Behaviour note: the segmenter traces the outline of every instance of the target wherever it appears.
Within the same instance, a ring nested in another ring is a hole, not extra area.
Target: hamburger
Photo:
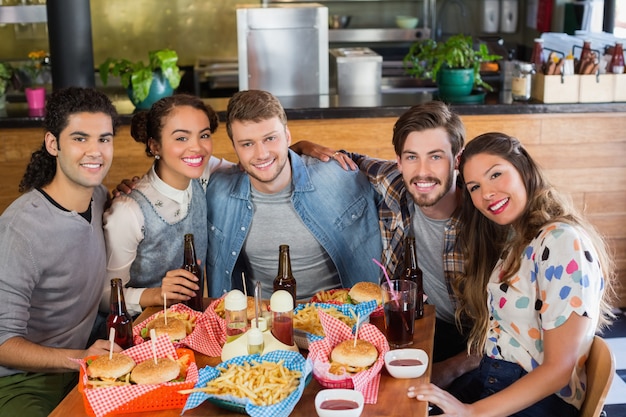
[[[357,339],[356,343],[352,340],[346,340],[335,346],[331,352],[329,372],[334,374],[341,375],[345,373],[354,374],[366,370],[374,364],[378,358],[378,349],[371,343],[361,339]]]
[[[247,300],[247,307],[246,311],[248,321],[255,319],[255,308],[254,297],[248,295]],[[224,297],[215,304],[214,310],[221,318],[225,318]],[[264,299],[261,302],[261,313],[270,311],[268,304]]]
[[[95,388],[106,386],[121,385],[126,385],[130,384],[130,374],[136,364],[134,360],[128,356],[120,353],[113,353],[110,360],[108,354],[99,356],[92,360],[87,362],[88,387]]]
[[[168,316],[166,325],[165,316],[160,316],[149,322],[144,329],[146,331],[142,333],[142,337],[149,338],[150,330],[154,329],[157,337],[167,334],[172,342],[177,342],[187,337],[187,325],[183,320]]]
[[[369,282],[359,282],[352,287],[348,293],[348,295],[354,304],[374,300],[377,302],[377,306],[382,304],[382,294],[381,287],[375,283]]]
[[[158,384],[171,381],[178,379],[181,372],[181,367],[177,361],[169,358],[158,358],[155,364],[155,359],[148,359],[136,366],[135,366],[130,375],[131,381],[137,384]]]

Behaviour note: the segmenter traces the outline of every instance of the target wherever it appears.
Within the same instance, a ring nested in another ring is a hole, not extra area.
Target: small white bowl
[[[385,366],[387,370],[394,378],[403,379],[407,379],[420,377],[426,370],[428,366],[428,356],[422,349],[416,349],[407,348],[403,349],[389,350],[384,357]],[[406,359],[416,359],[420,361],[421,365],[406,366],[402,365],[397,366],[391,364],[392,361],[399,360],[403,360]]]
[[[399,28],[410,29],[415,28],[417,25],[419,20],[417,17],[411,16],[404,16],[400,15],[402,16],[396,16],[396,24]]]
[[[359,391],[347,389],[326,389],[318,392],[315,398],[315,407],[318,417],[359,417],[363,411],[364,401],[363,394]],[[357,403],[358,407],[354,409],[342,410],[321,409],[321,405],[324,401],[331,400],[339,400],[337,399],[353,401]]]

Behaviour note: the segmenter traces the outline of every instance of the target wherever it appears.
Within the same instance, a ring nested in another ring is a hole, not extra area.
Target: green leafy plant
[[[431,39],[415,42],[410,48],[403,60],[405,72],[415,78],[430,79],[436,83],[438,73],[443,68],[458,69],[473,69],[474,75],[474,85],[493,91],[492,87],[483,81],[480,74],[480,67],[482,62],[488,62],[501,59],[501,55],[490,54],[485,44],[480,44],[478,49],[474,49],[472,37],[458,34],[443,42],[438,42]]]
[[[8,63],[0,62],[0,96],[3,96],[5,94],[10,83],[16,84],[17,80],[16,73],[13,67]]]
[[[181,73],[177,64],[178,56],[175,51],[168,49],[149,51],[149,63],[147,66],[143,61],[134,62],[124,59],[107,58],[99,67],[100,78],[105,86],[108,82],[108,76],[112,75],[120,78],[121,85],[125,88],[131,87],[134,100],[141,103],[148,95],[153,79],[153,73],[160,71],[167,80],[172,88],[175,89],[179,86],[181,78]]]

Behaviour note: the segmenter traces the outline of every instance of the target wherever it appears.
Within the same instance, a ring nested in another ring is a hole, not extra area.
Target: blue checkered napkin
[[[239,356],[223,362],[216,367],[206,367],[200,370],[198,382],[195,387],[204,387],[211,380],[219,376],[220,372],[218,367],[226,368],[230,364],[242,365],[246,362],[257,361],[263,361],[278,362],[282,359],[286,368],[300,371],[302,374],[298,388],[293,392],[284,400],[276,404],[269,406],[257,406],[252,404],[249,400],[230,396],[208,394],[201,392],[194,392],[189,396],[183,410],[183,414],[186,410],[193,409],[209,398],[217,398],[222,400],[244,405],[248,415],[255,417],[287,417],[291,412],[301,397],[306,384],[305,382],[312,369],[312,363],[308,361],[298,352],[278,350],[261,356],[257,355]]]
[[[360,326],[364,322],[368,320],[370,314],[376,309],[377,305],[376,300],[372,300],[356,304],[342,304],[320,303],[313,303],[317,309],[327,309],[332,308],[336,309],[346,316],[356,318],[358,313],[359,320],[357,324],[351,328],[353,334],[356,330],[356,326]],[[323,339],[323,336],[316,335],[305,331],[299,331],[305,335],[309,343],[311,343]],[[294,310],[294,316],[299,311],[305,308],[309,304],[299,304]]]

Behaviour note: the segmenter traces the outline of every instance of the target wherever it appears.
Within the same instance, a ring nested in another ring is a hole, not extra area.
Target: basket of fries
[[[288,416],[291,412],[301,397],[305,387],[311,380],[311,363],[297,352],[279,350],[263,355],[238,356],[222,363],[215,367],[207,366],[201,370],[198,381],[193,389],[182,391],[190,394],[182,412],[196,407],[205,401],[209,401],[223,408],[252,416]]]
[[[294,338],[298,347],[302,349],[308,349],[309,343],[322,339],[325,335],[325,333],[318,315],[317,311],[321,310],[341,321],[354,330],[356,329],[357,323],[357,317],[359,321],[358,325],[368,321],[370,313],[376,308],[376,302],[371,302],[361,303],[357,305],[349,304],[313,303],[299,304],[294,310]]]
[[[348,294],[350,289],[348,288],[338,288],[340,289],[335,289],[320,291],[314,294],[310,301],[313,303],[319,303],[342,304],[351,304]]]
[[[98,417],[106,415],[182,408],[187,400],[188,395],[179,393],[180,390],[189,389],[195,385],[198,380],[198,372],[193,351],[185,348],[175,348],[165,335],[156,339],[155,350],[158,357],[169,357],[180,363],[183,380],[158,384],[134,384],[102,386],[98,388],[91,388],[87,372],[87,363],[95,357],[89,357],[78,361],[81,366],[79,376],[78,391],[82,394],[84,406],[87,414]],[[125,350],[123,353],[130,357],[138,364],[153,357],[151,342]]]

